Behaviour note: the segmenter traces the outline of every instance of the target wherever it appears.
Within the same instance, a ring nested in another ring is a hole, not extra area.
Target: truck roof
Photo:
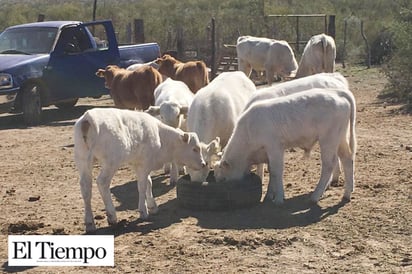
[[[76,25],[82,23],[79,21],[46,21],[42,22],[38,22],[23,24],[11,26],[6,29],[10,29],[17,28],[26,27],[51,27],[60,28],[67,25]]]

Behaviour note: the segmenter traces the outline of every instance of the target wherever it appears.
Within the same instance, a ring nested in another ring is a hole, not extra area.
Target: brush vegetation
[[[312,1],[292,0],[172,0],[164,1],[142,0],[97,0],[95,19],[112,19],[120,43],[131,43],[127,30],[127,25],[132,23],[134,19],[144,19],[145,42],[157,41],[163,51],[176,49],[179,37],[183,38],[183,49],[199,51],[198,57],[207,60],[207,54],[201,54],[211,48],[211,17],[216,19],[217,47],[221,48],[223,44],[234,44],[239,35],[248,35],[263,36],[290,41],[296,41],[296,18],[268,18],[267,15],[306,14],[318,14],[335,15],[336,34],[335,38],[338,52],[338,59],[345,59],[345,63],[364,64],[367,59],[367,47],[359,29],[362,21],[369,46],[372,64],[385,64],[385,71],[389,78],[391,94],[400,100],[411,100],[412,66],[409,58],[412,54],[412,4],[410,0],[316,0]],[[43,14],[47,20],[69,20],[92,21],[94,0],[0,0],[0,30],[12,25],[36,21],[39,14]],[[311,36],[325,31],[323,18],[300,18],[299,35],[303,42]],[[344,48],[344,31],[345,21],[347,26],[346,44]]]

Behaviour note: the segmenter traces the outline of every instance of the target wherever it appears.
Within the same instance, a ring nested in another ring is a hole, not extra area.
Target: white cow
[[[317,202],[320,198],[331,179],[333,170],[339,158],[342,162],[345,178],[345,186],[344,199],[349,200],[354,188],[354,165],[356,149],[356,138],[355,131],[356,109],[355,99],[353,95],[345,90],[338,90],[313,89],[256,103],[246,110],[240,117],[232,135],[223,153],[221,161],[215,165],[215,175],[217,182],[229,179],[239,179],[249,173],[251,165],[268,162],[270,173],[268,191],[274,197],[269,197],[277,204],[282,204],[284,200],[283,177],[284,151],[289,148],[299,147],[309,153],[315,143],[319,142],[321,157],[321,175],[317,186],[311,197],[312,201]]]
[[[133,71],[137,69],[142,67],[143,66],[150,66],[158,70],[159,69],[159,65],[155,62],[157,60],[153,60],[155,61],[152,61],[144,63],[139,63],[133,64],[127,67],[126,69],[130,71]]]
[[[242,72],[236,71],[234,72],[224,72],[211,81],[208,85],[197,92],[189,109],[187,120],[188,130],[197,133],[201,141],[207,144],[202,150],[204,159],[212,166],[212,158],[217,152],[219,141],[222,148],[227,144],[239,115],[242,113],[246,103],[256,90],[255,84]],[[203,181],[205,180],[209,170],[205,168],[200,173],[189,169],[188,172],[191,176],[191,180],[196,181]]]
[[[187,85],[184,82],[175,80],[168,78],[156,88],[154,92],[155,102],[155,106],[151,106],[144,112],[146,112],[154,116],[159,116],[160,120],[166,124],[175,128],[179,128],[185,131],[187,129],[186,118],[189,107],[193,100],[194,95]],[[179,169],[176,164],[172,163],[172,167],[170,170],[170,165],[166,163],[165,172],[170,172],[170,180],[173,185],[177,181]]]
[[[194,169],[200,169],[206,166],[200,152],[200,143],[196,133],[187,133],[164,124],[147,113],[109,108],[96,108],[88,111],[76,121],[74,128],[74,149],[75,161],[80,177],[80,185],[85,208],[85,221],[86,231],[90,232],[96,230],[91,205],[93,159],[97,159],[101,166],[100,172],[97,178],[97,186],[104,202],[109,225],[117,222],[116,212],[111,199],[110,190],[110,183],[116,171],[124,164],[130,164],[137,176],[139,196],[138,208],[141,218],[146,219],[149,214],[157,212],[157,206],[152,193],[152,184],[150,172],[160,168],[164,163],[173,161],[189,166]]]
[[[175,80],[168,78],[155,89],[154,93],[155,101],[155,105],[150,107],[145,111],[154,116],[160,116],[160,120],[165,123],[173,127],[177,128],[181,128],[182,130],[186,130],[186,120],[184,116],[186,116],[188,111],[189,107],[193,101],[194,95],[188,87],[184,82]]]
[[[322,33],[311,37],[311,38],[307,43],[304,49],[299,65],[299,67],[296,74],[296,78],[298,78],[318,73],[325,72],[335,72],[336,46],[333,37],[327,35]]]
[[[349,85],[347,79],[341,74],[337,72],[333,73],[322,73],[316,74],[293,80],[280,83],[272,86],[259,89],[252,96],[244,108],[246,109],[256,102],[258,102],[262,100],[275,98],[299,92],[307,90],[313,88],[328,88],[347,89],[349,92]]]
[[[268,85],[271,85],[273,81],[274,75],[285,77],[293,76],[298,67],[293,50],[286,41],[260,37],[246,36],[239,36],[236,47],[239,67],[239,70],[244,72],[249,77],[252,69],[259,71],[265,71]]]
[[[345,77],[341,74],[336,72],[337,73],[321,73],[285,82],[275,85],[257,90],[252,96],[246,105],[245,110],[255,103],[264,100],[271,99],[307,90],[313,88],[335,88],[349,91],[349,85]],[[332,182],[337,182],[340,174],[339,163],[335,168]],[[257,173],[263,181],[264,175],[263,163],[257,166]]]

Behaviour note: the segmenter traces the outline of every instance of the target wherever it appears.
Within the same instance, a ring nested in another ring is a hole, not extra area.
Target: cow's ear
[[[104,74],[105,70],[103,69],[97,69],[99,70],[95,73],[96,75],[97,76],[101,78],[105,77],[104,76]]]
[[[217,154],[220,150],[220,139],[221,138],[217,137],[207,145],[207,149],[208,153],[212,155],[213,154]]]
[[[185,143],[189,143],[190,137],[189,133],[186,133],[186,132],[182,134],[181,137],[183,142]]]
[[[149,108],[144,111],[145,112],[153,116],[156,116],[160,114],[160,107],[158,106],[150,106]]]

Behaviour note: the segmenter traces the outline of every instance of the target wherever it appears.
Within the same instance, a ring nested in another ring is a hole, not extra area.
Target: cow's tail
[[[322,35],[321,38],[321,40],[323,51],[322,61],[323,69],[324,72],[328,71],[328,67],[327,60],[328,60],[327,55],[327,50],[328,44],[327,37],[324,35]]]
[[[91,175],[94,156],[93,153],[96,142],[97,133],[98,130],[96,126],[87,111],[80,119],[76,122],[74,130],[74,148],[75,160],[77,167],[81,174],[85,172]]]
[[[204,86],[206,86],[209,82],[209,71],[207,67],[204,62],[200,61],[198,61],[196,65],[197,66],[197,70],[202,72],[202,78],[204,81]]]
[[[347,91],[340,91],[341,96],[345,97],[348,101],[350,104],[351,110],[350,114],[349,127],[349,145],[353,159],[355,159],[355,157],[357,149],[357,143],[355,127],[356,125],[356,102],[355,98],[352,93],[353,92]]]

